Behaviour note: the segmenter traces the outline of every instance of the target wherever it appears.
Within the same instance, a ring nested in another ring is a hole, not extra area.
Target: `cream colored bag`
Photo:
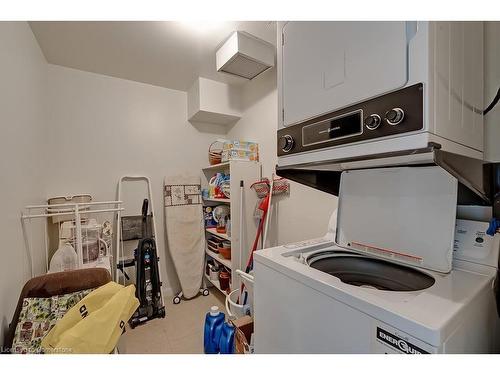
[[[110,282],[89,294],[67,312],[64,316],[49,332],[42,341],[41,345],[46,353],[55,353],[59,354],[66,353],[111,353],[115,347],[124,329],[127,322],[139,306],[139,302],[135,296],[135,285],[125,287],[114,282]]]

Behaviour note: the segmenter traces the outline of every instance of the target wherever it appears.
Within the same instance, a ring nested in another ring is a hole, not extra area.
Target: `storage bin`
[[[48,204],[51,205],[63,204],[74,203],[90,203],[92,200],[92,196],[89,194],[80,194],[78,195],[53,197],[48,199]],[[52,223],[58,223],[66,221],[74,220],[75,218],[73,212],[75,208],[71,206],[63,207],[58,207],[48,208],[48,213],[61,213],[61,215],[52,216]],[[81,211],[88,210],[90,206],[81,206],[80,209]],[[88,217],[83,212],[80,218],[84,219]],[[71,212],[68,214],[62,214],[66,212]]]
[[[225,269],[219,272],[219,276],[220,288],[224,291],[225,291],[229,290],[230,286],[230,274]]]

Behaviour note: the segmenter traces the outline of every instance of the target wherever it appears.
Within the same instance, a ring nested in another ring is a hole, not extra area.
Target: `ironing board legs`
[[[183,293],[182,291],[178,293],[174,296],[173,300],[173,304],[179,304],[181,301],[182,295],[183,297]]]
[[[172,301],[174,305],[175,304],[179,304],[181,301],[183,296],[183,292],[181,291],[174,296]],[[199,291],[203,296],[207,296],[209,295],[209,291],[207,287],[206,288],[205,283],[203,283],[203,284]]]

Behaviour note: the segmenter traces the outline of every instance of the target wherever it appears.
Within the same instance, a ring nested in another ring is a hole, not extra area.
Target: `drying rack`
[[[125,209],[121,206],[123,201],[104,201],[100,202],[69,203],[38,205],[28,205],[21,213],[21,220],[24,239],[28,255],[28,260],[30,265],[31,277],[35,276],[33,260],[33,248],[28,228],[32,223],[32,219],[43,219],[44,225],[45,266],[46,273],[49,267],[49,247],[47,218],[64,215],[72,215],[75,225],[75,238],[78,268],[83,268],[88,267],[83,260],[82,227],[82,216],[86,216],[90,214],[105,213],[119,213]],[[112,257],[112,251],[108,251],[108,256]],[[111,260],[108,264],[112,265]]]

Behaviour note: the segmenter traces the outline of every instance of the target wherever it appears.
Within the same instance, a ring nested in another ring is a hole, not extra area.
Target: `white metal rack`
[[[45,263],[45,270],[48,271],[49,267],[49,250],[47,218],[64,215],[72,215],[75,225],[75,237],[78,268],[85,268],[93,265],[84,264],[82,238],[82,215],[86,216],[91,214],[121,212],[123,210],[121,201],[103,201],[99,202],[71,203],[37,205],[28,205],[21,213],[21,220],[25,244],[27,249],[31,272],[31,277],[35,276],[33,260],[33,246],[30,235],[32,227],[30,228],[33,219],[43,219],[44,231]],[[107,256],[111,257],[113,253],[109,250]],[[113,262],[109,261],[109,267]]]
[[[230,175],[230,198],[203,198],[204,206],[216,206],[220,204],[225,204],[230,206],[231,227],[231,237],[224,233],[219,233],[213,228],[205,228],[206,237],[214,236],[227,241],[231,241],[231,259],[225,259],[219,254],[212,251],[205,245],[206,258],[211,258],[231,271],[231,281],[232,289],[239,288],[241,280],[239,275],[235,270],[244,268],[257,230],[257,223],[253,218],[253,213],[258,199],[256,195],[250,188],[251,184],[261,179],[261,165],[259,162],[249,161],[231,160],[231,161],[209,166],[202,169],[202,187],[207,189],[209,181],[214,174],[218,172],[222,172]],[[220,287],[218,280],[211,280],[204,271],[205,277],[209,282],[222,292],[225,293]],[[240,188],[240,181],[243,181],[244,189],[242,194]]]

